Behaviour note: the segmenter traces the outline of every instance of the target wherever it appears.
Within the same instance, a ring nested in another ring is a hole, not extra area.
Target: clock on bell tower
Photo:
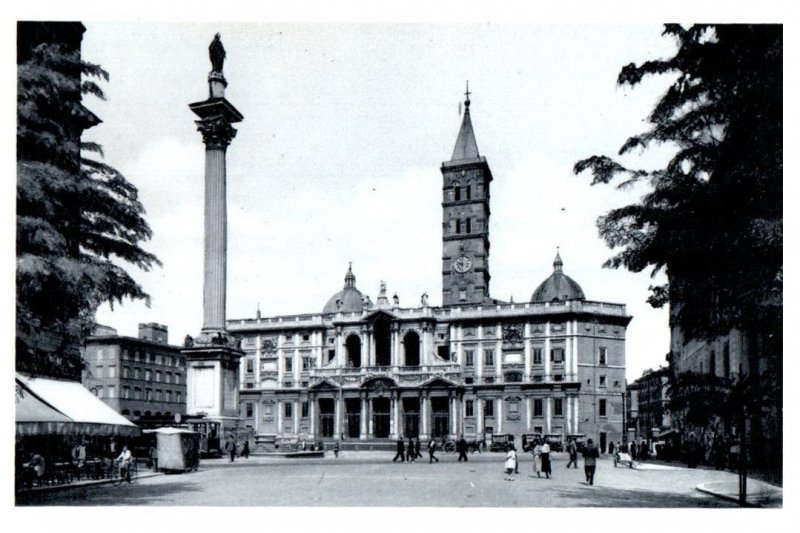
[[[489,245],[488,235],[490,186],[492,175],[485,158],[479,155],[470,115],[470,93],[467,85],[463,119],[451,160],[442,163],[441,169],[443,177],[443,236],[442,305],[448,306],[489,303],[489,284],[490,276],[488,267]]]

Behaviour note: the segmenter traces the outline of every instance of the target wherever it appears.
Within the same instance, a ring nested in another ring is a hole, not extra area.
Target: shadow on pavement
[[[199,491],[195,484],[188,481],[157,485],[134,483],[117,486],[109,485],[101,485],[63,489],[54,498],[52,493],[21,493],[16,495],[16,506],[45,506],[49,505],[64,506],[94,506],[147,505],[153,503],[162,503],[172,495],[178,496],[191,492]]]
[[[592,487],[585,482],[581,482],[574,488],[559,488],[560,497],[575,500],[575,506],[590,507],[634,507],[639,508],[656,507],[685,508],[712,507],[737,507],[733,503],[717,498],[705,496],[695,497],[679,493],[620,489],[604,487],[596,480]],[[571,504],[563,502],[567,505]]]

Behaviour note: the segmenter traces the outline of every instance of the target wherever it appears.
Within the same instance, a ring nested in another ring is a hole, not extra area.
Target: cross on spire
[[[469,90],[469,84],[467,79],[466,84],[466,89],[465,93],[464,93],[466,97],[465,104],[467,106],[469,106],[470,102],[469,96],[471,93]]]

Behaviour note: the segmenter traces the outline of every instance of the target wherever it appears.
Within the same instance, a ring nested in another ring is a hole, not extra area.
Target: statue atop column
[[[209,54],[212,65],[212,72],[221,73],[223,72],[223,65],[226,53],[220,38],[220,33],[216,33],[214,38],[209,47]]]

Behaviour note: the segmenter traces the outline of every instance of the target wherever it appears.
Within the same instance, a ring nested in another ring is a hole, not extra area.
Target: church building
[[[240,398],[242,424],[251,428],[263,440],[281,442],[342,440],[343,445],[377,446],[402,438],[456,437],[490,441],[493,435],[538,435],[556,438],[579,435],[595,439],[604,450],[608,442],[621,440],[623,434],[625,378],[625,332],[630,319],[623,304],[588,301],[580,285],[566,274],[560,254],[556,252],[552,274],[535,288],[529,302],[501,302],[490,297],[489,249],[490,184],[493,178],[487,159],[479,154],[470,116],[470,100],[467,92],[464,116],[451,159],[442,164],[442,306],[430,306],[425,294],[416,307],[401,307],[396,297],[389,299],[383,282],[375,301],[358,289],[352,265],[347,269],[343,286],[317,311],[300,315],[227,320],[227,331],[241,339]]]

